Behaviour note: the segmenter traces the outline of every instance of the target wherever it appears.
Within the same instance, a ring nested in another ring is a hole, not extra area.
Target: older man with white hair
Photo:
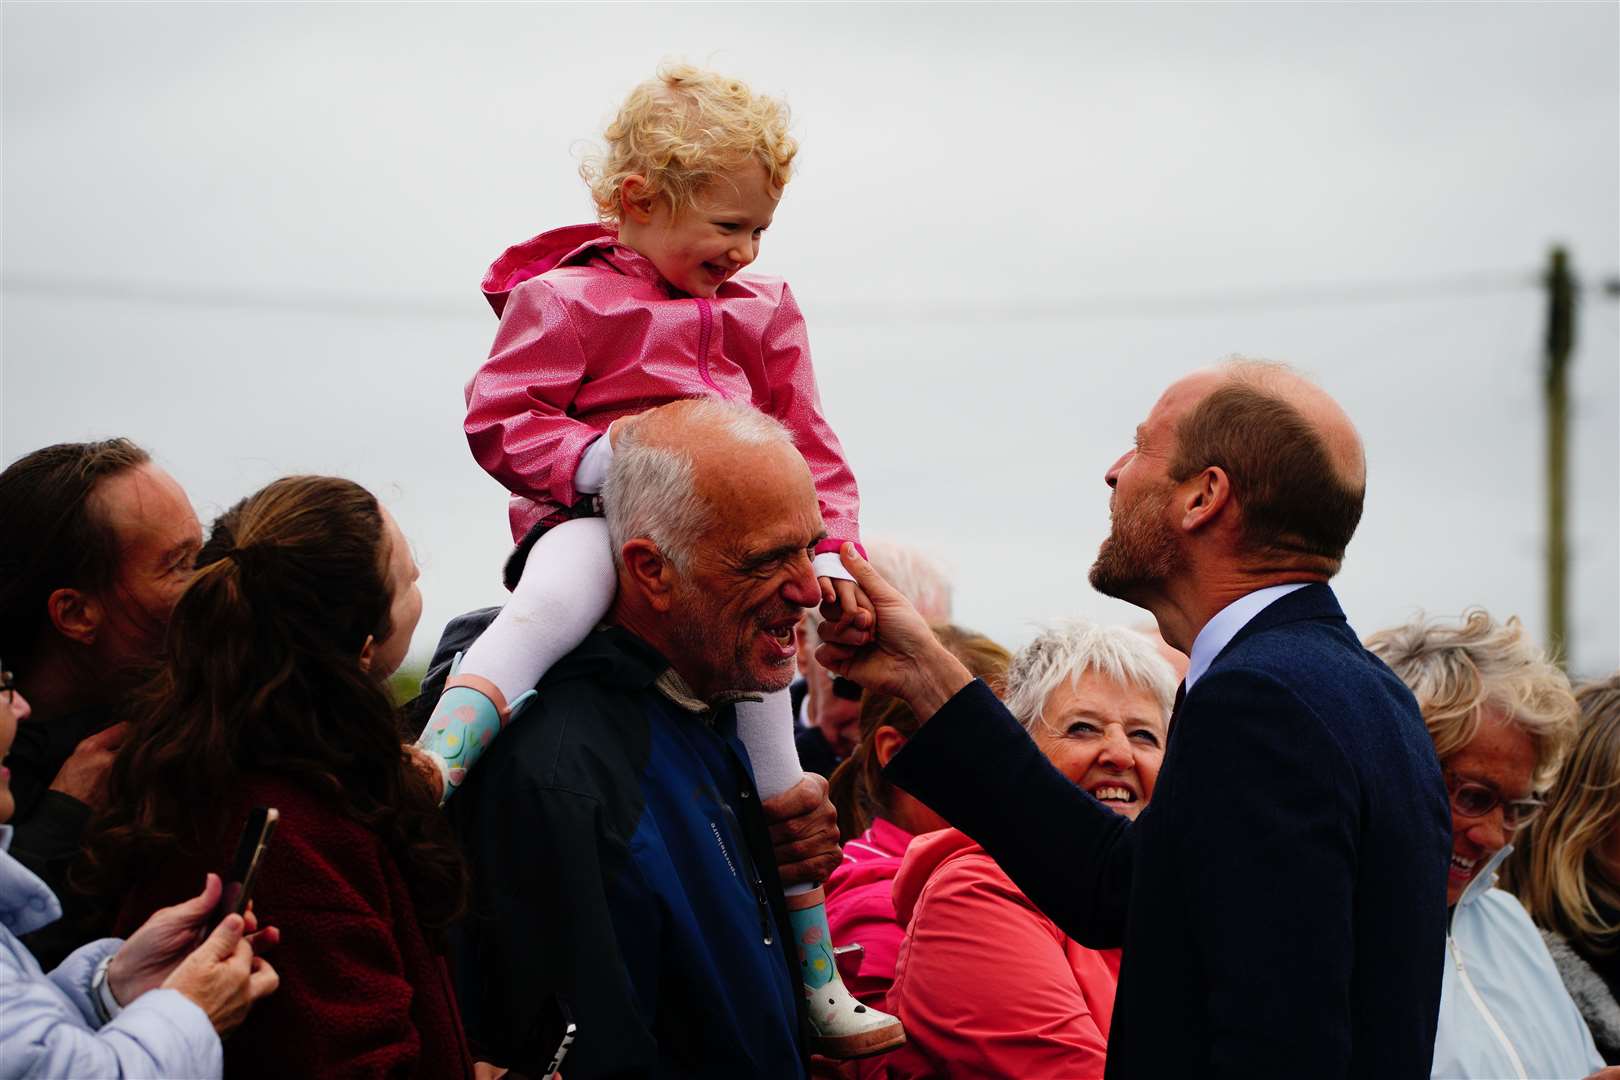
[[[809,783],[809,813],[761,806],[769,763],[751,759],[738,735],[737,702],[786,688],[794,671],[794,626],[822,598],[811,560],[824,531],[809,471],[780,424],[744,406],[687,400],[644,413],[620,435],[603,492],[619,590],[605,624],[544,676],[530,710],[489,747],[448,810],[472,866],[474,904],[457,940],[456,981],[467,1029],[479,1059],[542,1076],[554,1047],[545,1022],[546,1004],[557,997],[569,1002],[579,1030],[564,1071],[572,1080],[603,1075],[803,1076],[800,962],[791,928],[801,906],[785,898],[783,884],[823,878],[838,854],[823,781]]]

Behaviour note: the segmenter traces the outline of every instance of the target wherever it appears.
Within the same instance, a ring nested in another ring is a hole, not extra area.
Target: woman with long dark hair
[[[334,477],[292,477],[276,481],[220,516],[199,556],[197,576],[178,603],[169,626],[163,662],[109,780],[109,809],[95,825],[86,881],[119,904],[119,926],[133,926],[159,907],[194,892],[205,872],[225,868],[252,807],[279,809],[279,827],[258,872],[253,898],[258,917],[280,928],[281,992],[255,1011],[226,1047],[226,1072],[233,1076],[469,1076],[472,1068],[439,947],[440,933],[462,905],[463,873],[433,792],[402,746],[384,679],[401,663],[422,608],[411,552],[393,519],[363,487]]]

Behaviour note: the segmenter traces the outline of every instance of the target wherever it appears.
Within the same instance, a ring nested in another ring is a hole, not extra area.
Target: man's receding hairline
[[[1247,392],[1285,411],[1307,432],[1314,447],[1333,471],[1335,479],[1347,489],[1364,491],[1366,482],[1365,449],[1359,434],[1343,409],[1327,392],[1285,362],[1233,356],[1216,367],[1227,376],[1190,408],[1175,428],[1178,456],[1181,450],[1180,439],[1181,427],[1217,394],[1226,391]],[[1290,383],[1320,397],[1342,422],[1341,438],[1334,438],[1320,417],[1314,417],[1283,389]]]
[[[85,512],[91,524],[99,530],[104,530],[109,534],[120,552],[124,545],[125,537],[121,522],[112,516],[109,505],[110,499],[109,488],[122,479],[135,477],[142,469],[157,468],[151,459],[147,458],[98,477],[91,486],[85,498]]]

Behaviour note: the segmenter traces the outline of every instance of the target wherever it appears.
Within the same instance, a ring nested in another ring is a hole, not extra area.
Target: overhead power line
[[[1122,317],[1192,317],[1233,312],[1298,309],[1313,307],[1420,302],[1535,289],[1542,283],[1535,272],[1492,271],[1396,280],[1313,283],[1257,288],[1186,292],[1095,295],[1012,301],[978,298],[910,301],[904,298],[820,303],[813,306],[818,323],[875,324],[915,321],[966,323],[993,321],[1055,322]],[[14,273],[3,276],[3,290],[8,294],[194,308],[253,310],[359,318],[488,319],[479,297],[456,298],[441,294],[374,294],[351,292],[206,286],[112,278],[82,279]],[[1606,292],[1616,287],[1613,279],[1602,282]]]
[[[817,305],[817,320],[881,323],[903,317],[945,322],[970,322],[1012,320],[1031,322],[1057,322],[1120,317],[1194,317],[1236,312],[1424,301],[1530,290],[1539,287],[1539,277],[1532,272],[1496,271],[1400,280],[1311,283],[1274,287],[1166,293],[1095,295],[1025,301],[968,300],[964,301],[882,302]]]
[[[355,317],[406,317],[438,319],[482,316],[489,308],[475,295],[463,300],[437,295],[368,294],[352,292],[218,287],[123,279],[70,278],[8,273],[3,277],[3,289],[6,294],[41,295],[60,299],[108,300],[140,304],[197,308],[262,310]]]

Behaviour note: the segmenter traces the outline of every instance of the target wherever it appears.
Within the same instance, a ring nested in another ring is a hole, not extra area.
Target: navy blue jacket
[[[570,1080],[610,1077],[802,1077],[799,981],[786,949],[790,936],[768,831],[730,705],[710,711],[659,684],[669,665],[649,645],[621,629],[597,631],[546,675],[534,702],[490,747],[449,804],[449,815],[471,866],[473,910],[453,934],[453,972],[469,1038],[479,1056],[538,1077],[550,1049],[541,1036],[542,1005],[555,993],[569,1000],[580,1032],[562,1070]]]
[[[1433,1049],[1442,974],[1451,822],[1440,770],[1414,698],[1396,676],[1360,645],[1328,586],[1314,584],[1274,601],[1235,636],[1178,707],[1152,799],[1134,823],[1112,813],[1056,772],[982,682],[971,683],[928,721],[891,762],[885,775],[981,843],[1033,902],[1071,936],[1091,948],[1124,947],[1108,1050],[1107,1077],[1427,1078]]]

